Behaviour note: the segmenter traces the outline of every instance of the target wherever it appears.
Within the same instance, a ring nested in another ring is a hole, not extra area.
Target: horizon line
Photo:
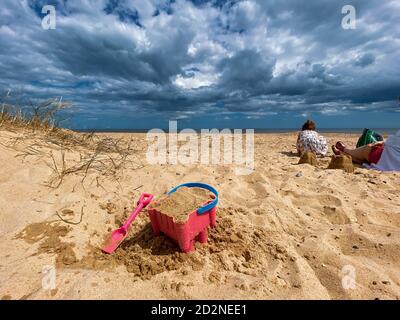
[[[169,132],[169,128],[64,128],[71,130],[79,132],[85,132],[114,133],[140,133],[147,132],[153,129],[160,129],[166,132]],[[218,130],[227,129],[232,130],[236,129],[243,130],[253,130],[257,133],[270,132],[286,132],[301,131],[301,128],[292,127],[272,128],[231,128],[227,127],[223,128],[209,127],[211,128],[178,128],[178,131],[185,129],[191,129],[196,131],[217,129]],[[367,127],[322,127],[315,130],[322,132],[351,132],[362,131]],[[394,132],[398,132],[399,128],[389,127],[370,127],[369,129]]]

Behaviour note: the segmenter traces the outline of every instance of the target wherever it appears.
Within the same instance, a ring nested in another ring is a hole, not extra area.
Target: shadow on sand
[[[280,153],[280,154],[290,157],[295,158],[293,157],[297,158],[299,157],[297,153],[298,152],[288,151],[283,151],[281,152]]]

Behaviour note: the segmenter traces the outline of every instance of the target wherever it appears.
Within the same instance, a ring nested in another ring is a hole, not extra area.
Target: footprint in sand
[[[322,195],[317,195],[316,197],[321,204],[324,205],[328,206],[341,207],[342,205],[342,201],[338,198],[334,196],[327,194],[320,194]]]
[[[365,211],[369,213],[367,218],[369,223],[386,226],[395,227],[400,227],[400,211],[399,206],[394,204],[392,206],[386,202],[374,200],[375,199],[367,199],[361,203],[360,207],[366,209]],[[370,208],[374,208],[372,212]]]
[[[329,194],[303,194],[299,192],[291,190],[281,190],[280,193],[285,197],[291,198],[292,203],[298,206],[305,205],[313,207],[316,205],[320,208],[323,206],[340,207],[342,206],[342,201],[338,198]]]
[[[261,227],[266,225],[266,217],[264,216],[257,215],[251,214],[248,219],[250,223],[256,226]]]
[[[288,196],[293,205],[298,208],[302,209],[305,211],[313,211],[317,214],[321,215],[321,213],[330,223],[339,225],[343,224],[347,224],[351,222],[351,220],[347,212],[343,208],[342,201],[338,198],[334,196],[328,194],[306,195],[302,195],[296,192],[289,190],[280,191],[284,196]]]
[[[323,211],[325,216],[332,224],[336,224],[340,225],[347,224],[351,222],[350,218],[347,216],[342,208],[333,207],[329,206],[324,206]]]
[[[259,201],[265,199],[270,195],[267,191],[265,184],[267,181],[262,175],[258,173],[254,173],[245,177],[244,179],[247,183],[249,187],[254,193],[255,194],[250,197],[253,199],[258,199],[255,201],[251,201],[248,204],[249,207],[254,207],[259,206]]]
[[[369,212],[368,215],[368,221],[373,224],[384,226],[399,228],[400,226],[400,212],[396,212],[386,209],[375,209],[374,212]]]
[[[258,198],[265,198],[269,196],[269,194],[266,189],[264,185],[260,183],[253,183],[255,184],[251,184],[250,187],[254,191],[256,195],[255,197]]]
[[[378,242],[375,238],[371,236],[367,237],[359,232],[357,231],[352,231],[337,235],[337,244],[343,254],[347,256],[361,256],[368,257],[368,259],[373,261],[377,264],[382,264],[382,262],[386,262],[388,264],[393,264],[394,261],[400,261],[400,246],[395,243],[384,243]]]

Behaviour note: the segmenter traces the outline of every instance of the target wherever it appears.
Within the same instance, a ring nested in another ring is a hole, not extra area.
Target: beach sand
[[[129,142],[131,154],[119,159],[117,150],[112,161],[103,156],[104,162],[109,161],[109,169],[101,169],[101,161],[93,168],[77,167],[85,156],[84,147],[60,148],[58,144],[50,141],[43,143],[40,134],[30,134],[28,140],[21,131],[1,131],[0,138],[0,299],[377,299],[400,299],[400,173],[382,173],[356,167],[353,173],[326,169],[331,158],[318,159],[318,167],[298,163],[299,159],[295,153],[296,134],[257,134],[255,138],[255,170],[251,175],[237,176],[233,165],[148,165],[145,155],[147,146],[144,134],[107,134],[113,138]],[[217,227],[209,231],[209,243],[204,245],[196,244],[196,250],[189,254],[180,253],[176,245],[163,236],[154,237],[145,209],[134,222],[128,237],[113,255],[104,255],[100,249],[105,237],[128,216],[142,192],[148,192],[160,197],[174,186],[186,182],[203,182],[213,185],[219,192]],[[330,145],[339,139],[351,145],[355,144],[358,135],[330,133],[326,135]],[[55,286],[49,285],[46,268],[55,266]],[[56,172],[68,173],[61,178]]]

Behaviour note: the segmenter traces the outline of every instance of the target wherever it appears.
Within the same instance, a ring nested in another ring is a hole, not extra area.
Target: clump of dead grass
[[[57,113],[71,106],[69,102],[62,102],[62,99],[50,99],[45,101],[30,105],[30,109],[26,107],[22,108],[9,104],[1,103],[0,122],[0,130],[12,131],[18,135],[7,143],[7,147],[19,150],[17,156],[25,160],[28,156],[43,160],[52,170],[52,174],[44,184],[52,188],[57,188],[71,175],[79,175],[82,186],[89,174],[98,187],[102,187],[101,181],[108,177],[118,182],[125,169],[136,170],[143,168],[144,166],[139,155],[144,150],[135,139],[115,138],[94,133],[81,133],[59,127],[56,119]]]
[[[67,102],[63,102],[61,98],[48,99],[37,103],[30,102],[25,105],[21,106],[5,102],[9,94],[7,93],[0,103],[1,108],[0,113],[0,128],[12,130],[23,129],[35,131],[38,130],[50,132],[57,132],[59,128],[56,116],[61,110],[71,107],[71,103]]]

